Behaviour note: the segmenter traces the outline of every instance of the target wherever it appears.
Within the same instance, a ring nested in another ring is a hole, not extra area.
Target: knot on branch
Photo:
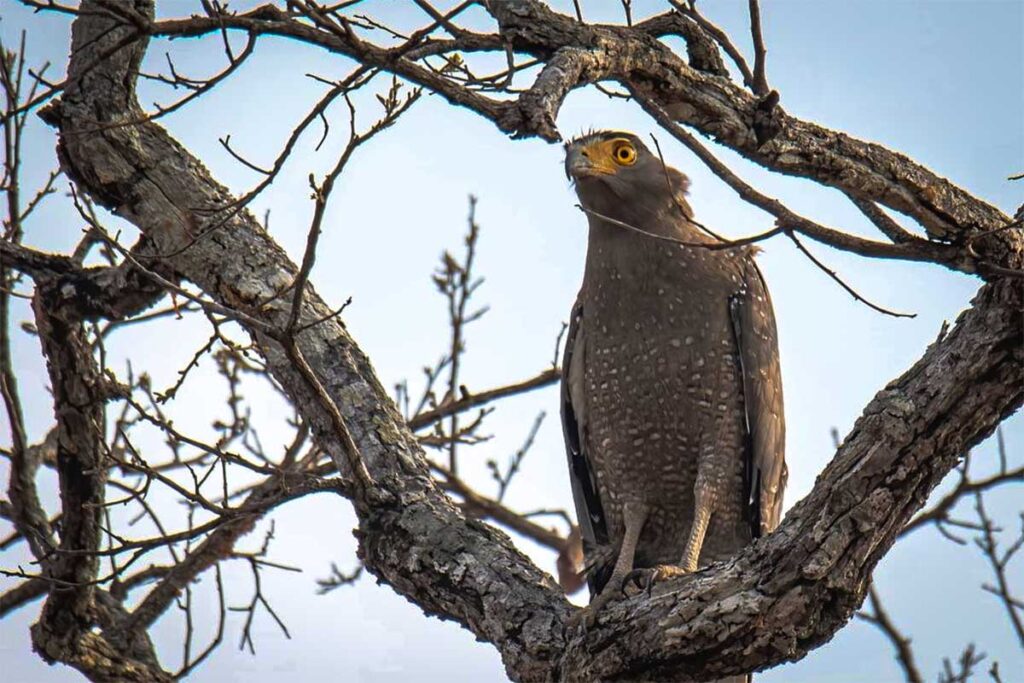
[[[585,84],[595,82],[608,75],[607,58],[600,52],[572,47],[563,47],[555,53],[541,71],[533,85],[515,101],[507,104],[498,121],[498,126],[518,139],[535,135],[551,142],[559,142],[562,138],[556,126],[557,115],[565,98],[573,89]]]
[[[670,14],[664,15],[648,22],[648,31],[655,35],[661,31],[663,22],[668,25],[663,27],[682,36],[686,44],[688,63],[694,69],[701,72],[720,77],[728,78],[729,74],[717,44],[712,36],[693,19],[677,11]]]
[[[37,114],[43,122],[53,127],[58,127],[60,123],[63,119],[62,100],[56,97],[38,110]]]
[[[780,99],[779,91],[771,90],[767,95],[759,99],[755,107],[752,125],[759,149],[773,139],[781,132],[781,125],[778,106]]]
[[[515,139],[522,139],[536,136],[553,143],[563,140],[557,128],[554,116],[550,112],[534,107],[526,106],[520,99],[505,105],[496,121],[500,129],[509,134]]]

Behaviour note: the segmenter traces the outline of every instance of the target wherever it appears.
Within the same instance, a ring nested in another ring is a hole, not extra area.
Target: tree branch
[[[224,30],[242,30],[251,35],[279,35],[315,45],[393,73],[439,93],[453,104],[467,107],[495,122],[501,129],[521,135],[536,134],[558,140],[558,133],[548,123],[560,104],[547,95],[601,80],[616,79],[635,92],[643,92],[678,121],[691,125],[757,163],[783,173],[805,177],[838,188],[861,200],[877,202],[914,217],[936,241],[956,241],[973,233],[1000,229],[1010,221],[1006,215],[918,164],[879,145],[868,143],[786,115],[768,96],[756,96],[723,79],[691,69],[667,47],[639,28],[587,25],[553,11],[537,0],[507,0],[487,6],[499,25],[500,36],[462,34],[446,46],[453,50],[504,50],[506,45],[548,62],[562,49],[568,54],[588,54],[586,67],[575,65],[558,78],[550,71],[531,96],[544,104],[539,110],[525,105],[525,101],[504,102],[482,96],[441,73],[425,67],[402,53],[380,48],[356,36],[352,30],[306,7],[306,23],[268,4],[246,13],[220,13],[215,16],[155,21],[132,17],[128,40],[141,40],[140,30],[152,36],[197,36]],[[991,233],[976,246],[979,260],[1013,272],[1023,265],[1007,234]],[[545,81],[561,83],[552,88]]]
[[[857,617],[878,627],[890,642],[896,651],[896,657],[904,673],[907,683],[923,683],[924,680],[916,664],[913,651],[910,645],[911,641],[895,625],[882,605],[875,587],[871,585],[868,594],[872,613],[861,611],[857,612]]]
[[[523,681],[565,677],[694,680],[743,672],[799,658],[843,626],[864,597],[871,570],[957,458],[1023,402],[1024,341],[1018,319],[1023,297],[1017,282],[998,277],[984,287],[947,336],[932,346],[917,364],[875,397],[808,497],[796,505],[776,532],[748,547],[733,560],[661,585],[652,598],[637,596],[609,607],[587,632],[567,630],[572,609],[553,582],[520,554],[503,534],[466,517],[433,485],[424,456],[358,346],[311,287],[303,297],[303,319],[326,319],[294,340],[306,366],[263,329],[284,329],[292,310],[278,295],[300,271],[246,210],[231,217],[215,239],[193,240],[194,206],[222,206],[229,195],[164,129],[149,121],[128,131],[115,127],[87,137],[75,134],[87,121],[138,116],[133,79],[146,44],[141,40],[87,68],[95,57],[137,30],[85,11],[103,6],[101,0],[86,0],[77,20],[66,94],[48,116],[60,129],[60,149],[70,174],[100,201],[137,225],[168,258],[169,265],[225,307],[246,311],[260,326],[243,319],[270,371],[294,403],[324,453],[344,453],[346,446],[327,404],[341,413],[371,478],[386,495],[358,506],[360,557],[369,571],[429,612],[452,618],[500,649],[509,676]],[[815,149],[814,131],[783,117],[782,133],[758,151],[751,151],[749,122],[730,130],[738,112],[753,106],[750,96],[686,66],[647,36],[604,27],[583,27],[528,0],[490,3],[505,36],[519,49],[548,58],[552,42],[615,38],[630,79],[657,75],[659,98],[686,90],[698,104],[688,117],[720,131],[724,140],[779,167],[822,176],[860,196],[917,214],[952,234],[1002,226],[1000,213],[951,186],[940,184],[926,208],[919,189],[912,192],[891,177],[869,191],[859,184],[872,171],[853,166],[849,175],[833,174],[845,164],[836,158],[865,151],[856,144],[836,143],[818,164],[803,148],[779,153],[795,131]],[[381,59],[377,49],[342,33],[321,34],[279,12],[247,17],[301,37],[307,35],[368,62]],[[432,72],[396,60],[385,67],[498,120],[498,109],[462,92]],[[1023,252],[1018,234],[994,233],[1003,251],[984,252],[999,264],[1016,268]],[[202,21],[176,20],[151,24],[153,32],[183,35]],[[721,124],[697,115],[701,107],[714,109]],[[872,163],[892,153],[869,148]],[[152,11],[150,4],[137,0],[137,10]],[[714,105],[705,94],[727,95]],[[903,158],[893,159],[903,169],[914,166]],[[235,20],[219,15],[219,27]]]
[[[499,399],[523,393],[551,385],[559,381],[561,371],[557,368],[549,368],[535,376],[523,381],[477,393],[473,393],[456,400],[443,403],[434,409],[423,411],[411,418],[408,422],[409,429],[416,431],[429,426],[446,417],[488,404]]]
[[[105,445],[103,404],[112,396],[112,388],[97,366],[78,311],[64,300],[65,293],[58,280],[40,278],[33,304],[37,327],[49,371],[57,420],[57,467],[63,511],[59,546],[40,557],[47,583],[56,582],[59,586],[50,590],[39,621],[32,628],[33,645],[47,661],[65,663],[94,678],[160,681],[171,680],[161,668],[145,633],[129,633],[118,641],[89,631],[96,620],[98,595],[95,582],[98,572],[103,509],[108,468],[104,464]]]

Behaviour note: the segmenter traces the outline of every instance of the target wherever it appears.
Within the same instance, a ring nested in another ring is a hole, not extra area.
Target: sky
[[[562,147],[535,140],[511,141],[481,117],[426,95],[397,125],[359,150],[330,201],[311,282],[330,304],[353,297],[344,321],[388,388],[406,377],[417,388],[423,366],[433,363],[447,348],[446,310],[429,279],[443,250],[461,251],[469,193],[478,197],[478,270],[486,279],[475,300],[491,310],[468,330],[464,382],[472,392],[523,379],[547,367],[582,276],[587,224],[562,170]],[[1024,199],[1024,185],[1006,180],[1024,166],[1024,2],[796,1],[763,2],[768,77],[788,113],[900,151],[1010,214]],[[291,633],[287,640],[266,613],[256,618],[256,657],[237,649],[243,616],[230,617],[223,646],[191,678],[198,681],[344,680],[355,681],[504,681],[498,652],[455,624],[430,617],[371,578],[321,597],[314,584],[335,562],[344,570],[355,566],[352,512],[343,500],[322,496],[291,503],[273,515],[272,558],[304,571],[266,573],[263,587]],[[784,241],[767,242],[760,260],[775,304],[785,385],[790,506],[806,494],[833,453],[831,427],[845,435],[873,394],[906,369],[967,304],[981,282],[936,266],[869,260],[812,244],[813,250],[871,301],[918,316],[911,320],[885,317],[857,303]],[[978,588],[990,575],[979,552],[952,544],[929,527],[901,540],[880,564],[874,577],[891,616],[911,638],[926,680],[935,680],[943,661],[973,641],[1013,679],[1012,672],[1024,672],[1024,660],[999,603]],[[338,78],[353,68],[350,61],[288,41],[264,39],[250,62],[214,92],[161,121],[225,185],[241,194],[260,180],[217,143],[226,133],[247,157],[267,165],[323,88],[304,74]],[[492,493],[485,460],[504,461],[518,448],[539,411],[548,415],[506,498],[512,508],[572,507],[561,440],[556,389],[549,388],[503,402],[486,423],[494,438],[462,455],[464,477]],[[566,136],[594,127],[657,134],[667,161],[691,177],[691,203],[700,221],[730,237],[762,232],[771,218],[742,202],[682,147],[656,128],[635,105],[588,90],[573,92],[560,112],[558,126]],[[320,153],[314,150],[320,131],[305,137],[278,182],[252,205],[257,216],[269,210],[271,234],[299,261],[312,209],[306,177],[329,169],[345,142],[346,110],[331,108],[332,132]],[[758,676],[765,683],[829,683],[902,680],[888,644],[874,628],[855,621],[806,658]],[[111,367],[146,368],[157,386],[168,386],[209,333],[202,325],[169,321],[116,335],[108,347]],[[872,235],[872,228],[838,192],[797,179],[775,176],[712,144],[745,180],[804,215],[858,234]],[[0,35],[9,43],[28,30],[28,53],[35,64],[50,60],[53,79],[65,67],[70,21],[61,15],[30,13],[12,0],[0,0]],[[0,656],[6,682],[79,680],[73,670],[46,666],[30,649],[28,628],[38,614],[38,602],[0,620]],[[31,440],[44,436],[53,419],[37,341],[19,333],[14,348]],[[211,413],[222,412],[223,386],[206,361],[188,381],[173,411],[176,425],[209,431]],[[143,69],[164,69],[166,52],[185,73],[210,74],[222,64],[222,48],[217,39],[154,42]],[[59,197],[43,207],[28,225],[27,244],[66,251],[79,239],[80,221]],[[244,385],[264,444],[287,443],[283,404],[265,386]],[[55,164],[52,131],[34,120],[28,130],[25,186],[36,187]],[[729,32],[748,55],[746,2],[704,3],[704,13]],[[166,667],[177,667],[182,618],[172,609],[153,632]],[[407,3],[369,0],[363,10],[408,27],[424,21]],[[1020,506],[1020,486],[993,494],[988,507],[1011,527]],[[230,605],[249,601],[248,569],[227,567]],[[1019,460],[1024,441],[1024,419],[1015,414],[1003,426],[1010,457]],[[621,21],[617,3],[582,0],[587,21]],[[139,87],[144,106],[181,96],[146,81]],[[990,440],[974,451],[980,474],[994,468],[996,447]],[[193,12],[193,2],[161,0],[158,13],[177,17]],[[542,569],[554,571],[553,554],[517,538]],[[361,126],[369,126],[378,111],[369,95],[356,99]],[[208,577],[195,591],[209,620],[216,614]],[[633,16],[646,17],[664,5],[636,0]],[[55,481],[43,479],[43,500],[56,510]],[[0,555],[6,568],[28,559],[19,551]],[[269,519],[244,546],[259,546]],[[1019,561],[1011,578],[1024,586],[1024,562]],[[132,228],[111,218],[130,243]],[[31,317],[18,302],[14,321]],[[3,422],[0,443],[11,442]]]

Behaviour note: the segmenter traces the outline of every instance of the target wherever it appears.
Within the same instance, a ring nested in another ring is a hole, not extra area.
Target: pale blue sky
[[[428,280],[440,251],[461,245],[468,193],[479,195],[481,301],[493,307],[486,319],[470,328],[464,378],[471,391],[526,377],[545,367],[581,277],[586,224],[561,168],[561,148],[536,141],[509,141],[488,122],[427,96],[394,128],[362,149],[331,200],[312,282],[333,304],[354,297],[345,320],[388,387],[405,376],[412,380],[445,349],[445,309]],[[769,79],[789,113],[898,149],[1009,213],[1024,200],[1024,187],[1005,178],[1024,169],[1024,5],[1020,2],[782,1],[762,3]],[[257,621],[255,658],[236,649],[242,618],[230,620],[225,643],[193,680],[502,681],[497,651],[452,624],[433,619],[371,580],[322,598],[314,595],[314,579],[326,575],[331,560],[350,568],[354,563],[351,513],[342,501],[324,497],[293,503],[275,515],[274,559],[301,566],[305,574],[266,574],[265,588],[293,634],[289,642],[266,617]],[[790,505],[805,494],[832,453],[830,426],[845,434],[873,393],[908,367],[977,290],[980,281],[933,266],[867,260],[811,246],[866,296],[888,307],[919,313],[913,321],[886,318],[856,303],[783,241],[773,241],[761,258],[778,314],[787,405]],[[900,542],[881,564],[876,579],[892,616],[911,637],[928,680],[970,640],[1001,662],[1005,681],[1024,680],[1024,661],[997,602],[978,588],[989,572],[980,555],[925,529]],[[224,153],[216,139],[230,132],[233,144],[258,163],[270,163],[291,128],[323,90],[303,73],[337,77],[352,67],[349,61],[287,41],[263,39],[252,62],[208,97],[162,122],[234,191],[243,192],[260,179]],[[463,456],[463,469],[488,492],[485,459],[504,459],[517,448],[539,409],[549,415],[507,501],[518,509],[571,505],[553,388],[509,401],[488,419],[495,439]],[[901,679],[887,642],[870,627],[855,622],[804,660],[758,677],[765,682],[895,681]],[[334,132],[320,154],[313,152],[318,130],[305,140],[278,183],[253,205],[259,215],[270,208],[273,236],[299,260],[310,214],[306,174],[328,168],[344,143],[344,105],[333,108]],[[747,206],[665,133],[657,133],[668,161],[692,177],[692,204],[701,221],[728,235],[752,234],[770,226],[770,218]],[[112,367],[129,358],[166,387],[207,335],[203,326],[166,322],[159,331],[128,331],[109,346]],[[749,182],[823,222],[867,235],[871,228],[837,192],[765,172],[718,148]],[[12,0],[0,0],[0,31],[7,42],[29,27],[29,54],[60,71],[65,63],[69,20],[53,14],[32,15]],[[564,134],[601,126],[630,129],[644,136],[656,129],[635,106],[587,90],[569,96],[558,122]],[[27,628],[39,609],[34,604],[0,622],[0,660],[9,681],[77,680],[74,672],[45,666],[30,650]],[[36,342],[19,336],[15,361],[25,375],[26,411],[32,438],[42,436],[52,421]],[[179,425],[206,429],[223,393],[208,364],[188,382],[174,414]],[[223,57],[218,39],[154,43],[146,67],[160,69],[167,50],[185,72],[213,72]],[[55,200],[30,223],[27,243],[62,250],[78,240],[79,221],[67,205]],[[264,444],[284,443],[280,403],[255,385],[247,391]],[[33,186],[54,164],[52,133],[33,121],[28,142],[26,186]],[[746,2],[707,2],[704,11],[747,48]],[[176,666],[181,620],[170,613],[155,633],[166,665]],[[364,9],[410,25],[422,19],[404,3],[377,0]],[[991,510],[1012,526],[1021,487],[992,497]],[[618,2],[583,0],[587,20],[619,20]],[[234,605],[249,600],[247,570],[228,569]],[[1012,458],[1024,445],[1024,422],[1018,414],[1005,423]],[[158,11],[169,16],[192,12],[193,2],[162,0]],[[540,567],[554,570],[551,554],[523,542]],[[976,450],[982,470],[994,463],[993,443]],[[174,97],[144,84],[143,102]],[[661,4],[637,1],[633,14],[645,17]],[[377,112],[369,100],[359,100],[366,125]],[[3,555],[4,567],[24,560],[24,555]],[[54,504],[54,482],[43,494]],[[1024,586],[1020,562],[1014,578]]]

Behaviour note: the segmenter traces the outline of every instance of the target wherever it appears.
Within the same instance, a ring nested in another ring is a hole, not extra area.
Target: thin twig
[[[349,97],[345,96],[350,111],[350,137],[346,146],[334,167],[319,185],[311,173],[308,180],[314,195],[314,214],[307,236],[307,241],[302,263],[293,283],[293,297],[290,315],[284,333],[290,337],[295,332],[302,307],[302,300],[307,282],[316,258],[316,249],[328,200],[338,178],[356,150],[363,144],[382,131],[387,129],[419,99],[421,91],[417,89],[404,98],[399,98],[399,83],[395,79],[386,99],[380,98],[385,107],[385,116],[379,120],[365,133],[356,133],[356,110]]]
[[[559,381],[561,372],[558,368],[550,368],[529,379],[516,383],[477,393],[467,395],[455,401],[449,402],[430,410],[420,412],[408,421],[409,428],[415,431],[425,428],[448,416],[482,406],[499,399],[523,393],[551,385]]]
[[[1010,622],[1022,648],[1024,648],[1024,620],[1021,615],[1024,610],[1024,602],[1018,600],[1012,595],[1006,568],[1024,545],[1024,513],[1020,514],[1021,529],[1020,534],[1004,551],[1000,552],[996,535],[996,527],[988,515],[982,492],[975,492],[975,506],[982,529],[982,535],[974,541],[987,559],[996,578],[996,586],[982,585],[986,591],[998,597],[1005,607]]]
[[[844,281],[836,272],[825,265],[810,252],[802,243],[793,230],[786,230],[785,233],[805,256],[821,270],[825,273],[853,297],[857,301],[880,313],[898,318],[915,318],[917,313],[901,313],[883,307],[870,301],[861,295]]]
[[[752,89],[755,94],[761,96],[767,95],[770,90],[766,77],[766,50],[762,33],[760,10],[758,0],[749,0],[749,10],[752,40],[754,49],[755,61],[752,77]]]
[[[868,597],[872,611],[870,614],[862,610],[857,612],[856,616],[862,620],[875,625],[889,640],[896,652],[896,658],[902,669],[907,683],[923,683],[924,679],[915,661],[910,639],[906,636],[895,626],[887,612],[883,607],[875,586],[873,584],[869,589]]]

